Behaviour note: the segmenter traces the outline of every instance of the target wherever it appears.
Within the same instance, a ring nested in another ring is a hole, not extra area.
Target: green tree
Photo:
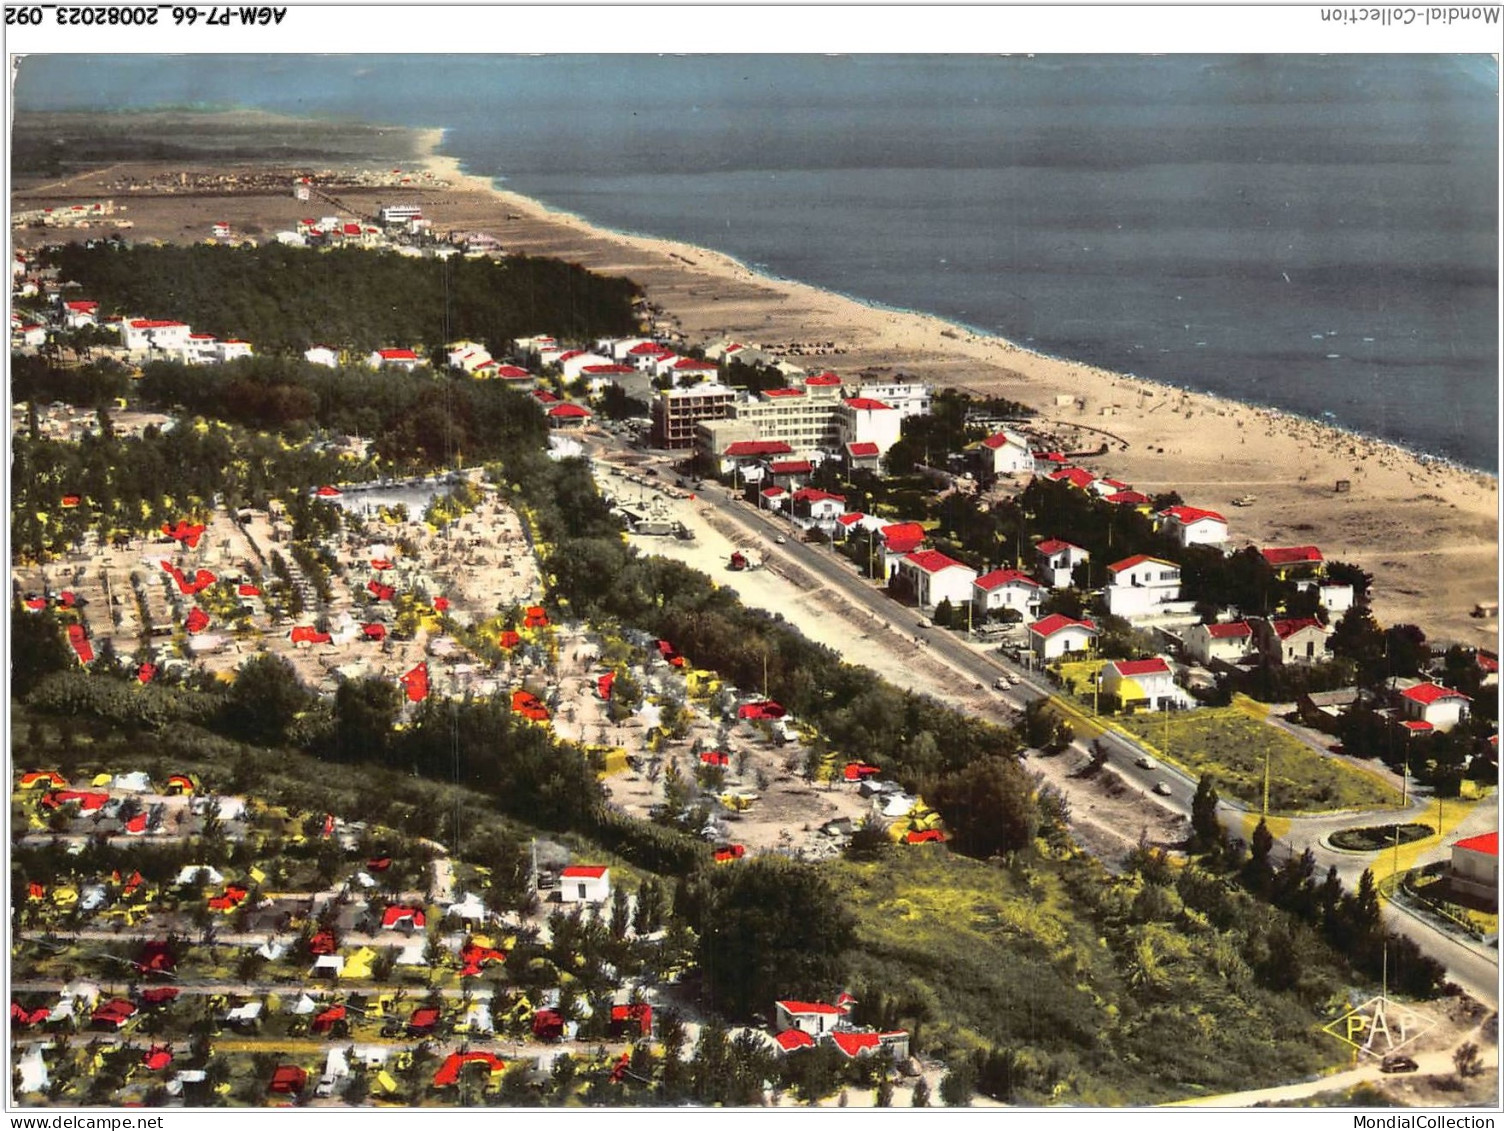
[[[12,602],[11,621],[11,695],[23,699],[48,675],[73,668],[76,660],[65,639],[63,628],[51,608],[35,612],[26,609],[19,599]]]
[[[1039,829],[1039,811],[1034,799],[1034,783],[1014,760],[993,757],[981,760],[963,769],[944,776],[925,788],[924,795],[941,816],[952,833],[954,847],[965,854],[982,858],[1018,851],[1031,845]]]
[[[1215,778],[1210,774],[1204,774],[1200,777],[1193,801],[1191,818],[1192,830],[1191,848],[1195,851],[1207,852],[1222,842],[1222,830],[1216,814],[1219,799],[1215,786]]]
[[[916,1082],[911,1097],[911,1106],[918,1108],[929,1108],[930,1094],[930,1089],[926,1080],[921,1076]]]
[[[708,998],[716,1009],[731,1018],[745,1018],[783,997],[834,992],[843,983],[843,955],[853,939],[853,917],[840,905],[830,885],[814,866],[769,856],[761,857],[732,868],[699,873],[687,889],[686,919],[699,934],[698,957]]]
[[[965,1107],[970,1105],[976,1082],[976,1070],[969,1060],[962,1060],[952,1066],[940,1083],[939,1094],[942,1101],[947,1107]]]
[[[291,663],[279,656],[261,654],[246,660],[239,669],[223,707],[223,725],[230,734],[256,744],[272,746],[283,742],[297,715],[312,704],[314,696],[300,681]]]

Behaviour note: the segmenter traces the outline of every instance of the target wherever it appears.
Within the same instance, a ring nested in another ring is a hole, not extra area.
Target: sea
[[[441,151],[504,186],[612,229],[683,240],[731,254],[755,269],[890,307],[927,312],[1053,355],[1310,417],[1496,474],[1499,457],[1499,62],[1491,56],[1388,56],[470,55],[444,56],[33,56],[22,61],[14,88],[15,109],[131,110],[162,106],[247,107],[303,116],[446,129]]]

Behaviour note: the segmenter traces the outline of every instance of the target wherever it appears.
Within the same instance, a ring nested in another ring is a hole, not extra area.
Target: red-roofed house
[[[847,1018],[847,1010],[841,1007],[824,1003],[784,1000],[775,1002],[775,1030],[780,1033],[790,1030],[797,1030],[816,1037],[833,1030]]]
[[[1221,544],[1227,541],[1228,525],[1224,517],[1215,512],[1181,504],[1159,512],[1158,517],[1161,521],[1160,529],[1164,532],[1175,536],[1182,547],[1197,544]]]
[[[1042,599],[1042,586],[1027,574],[1015,569],[996,569],[977,578],[973,584],[973,599],[977,619],[984,619],[1003,610],[1013,610],[1029,621],[1036,618]]]
[[[845,448],[848,467],[851,471],[866,470],[877,472],[881,470],[881,450],[875,441],[846,443]]]
[[[722,453],[722,460],[758,459],[766,457],[792,455],[792,449],[786,442],[773,440],[734,441]]]
[[[372,368],[399,368],[409,372],[420,364],[421,360],[413,350],[404,348],[374,350],[367,358],[367,365]]]
[[[885,454],[900,438],[903,413],[888,404],[870,397],[843,398],[835,407],[834,414],[840,444],[869,442],[877,444],[880,452]]]
[[[926,532],[919,523],[910,522],[892,524],[881,527],[876,534],[876,538],[883,552],[883,580],[890,579],[897,569],[900,561],[907,555],[917,550],[925,540]]]
[[[1467,718],[1470,712],[1470,697],[1460,692],[1435,683],[1421,683],[1401,691],[1398,696],[1398,703],[1406,718],[1427,723],[1437,731],[1448,731]]]
[[[1032,473],[1034,469],[1034,459],[1029,443],[1021,436],[1006,429],[988,436],[975,446],[982,460],[985,471],[993,475]]]
[[[779,486],[773,486],[762,489],[759,493],[759,508],[771,511],[781,511],[788,502],[789,492]]]
[[[651,1005],[645,1002],[611,1006],[608,1032],[611,1040],[634,1040],[651,1037],[653,1012]]]
[[[1163,658],[1156,657],[1140,660],[1117,660],[1105,664],[1100,673],[1100,691],[1103,696],[1115,701],[1125,713],[1141,709],[1158,710],[1171,706],[1183,706],[1189,704],[1189,697],[1174,682],[1172,669]]]
[[[898,574],[911,588],[918,605],[924,608],[932,608],[947,600],[957,609],[971,600],[973,583],[978,579],[975,570],[935,549],[908,553],[898,562]]]
[[[1453,889],[1485,902],[1490,908],[1496,908],[1498,903],[1498,831],[1461,839],[1452,845],[1451,864],[1449,883]]]
[[[845,496],[810,487],[802,487],[793,493],[791,497],[794,516],[810,518],[816,525],[829,526],[845,512]]]
[[[1280,579],[1295,577],[1311,577],[1320,576],[1324,571],[1324,557],[1317,546],[1303,546],[1280,548],[1268,548],[1261,550],[1261,554]]]
[[[269,1086],[270,1093],[299,1095],[306,1089],[308,1073],[304,1068],[291,1065],[280,1065],[274,1071]]]
[[[1253,631],[1250,625],[1243,621],[1229,623],[1197,624],[1188,629],[1183,638],[1186,654],[1203,664],[1208,664],[1215,660],[1231,663],[1241,659],[1253,651]]]
[[[97,324],[98,309],[98,302],[85,300],[63,302],[64,325],[68,329],[78,329],[88,326],[93,326]]]
[[[137,1007],[128,1000],[116,998],[99,1005],[93,1012],[91,1022],[94,1028],[117,1032],[124,1028],[138,1012]]]
[[[1269,663],[1281,664],[1314,662],[1324,658],[1327,648],[1328,629],[1313,618],[1273,618],[1252,620],[1251,624],[1259,651]]]
[[[1051,538],[1040,542],[1035,546],[1036,564],[1036,573],[1047,587],[1052,589],[1069,588],[1072,584],[1072,574],[1078,564],[1089,561],[1089,551],[1060,539]]]
[[[803,485],[812,472],[812,466],[810,460],[775,460],[768,463],[768,472],[774,484],[792,491]]]
[[[1161,606],[1179,599],[1181,579],[1179,567],[1174,563],[1140,554],[1108,565],[1109,582],[1106,591],[1109,613],[1128,619],[1151,615]]]
[[[545,415],[549,418],[550,425],[556,428],[581,426],[592,415],[588,409],[576,403],[560,403],[548,408]]]
[[[1152,504],[1150,497],[1140,492],[1133,490],[1119,490],[1105,496],[1105,501],[1117,505],[1130,506],[1144,514],[1148,514]]]
[[[1029,626],[1030,647],[1041,660],[1058,658],[1069,653],[1087,651],[1098,634],[1096,626],[1089,620],[1077,620],[1055,612]]]
[[[1047,478],[1054,482],[1063,482],[1082,490],[1089,490],[1096,481],[1096,477],[1091,473],[1081,468],[1073,467],[1065,467],[1049,473]]]
[[[610,879],[608,866],[569,865],[563,869],[560,876],[561,901],[567,903],[579,902],[597,904],[603,903],[610,898]]]

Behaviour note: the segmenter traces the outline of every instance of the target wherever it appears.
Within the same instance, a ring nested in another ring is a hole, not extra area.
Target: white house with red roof
[[[183,362],[190,364],[212,364],[218,361],[218,340],[214,335],[205,333],[194,333],[189,335],[188,343],[183,352]]]
[[[773,512],[782,513],[789,502],[790,492],[782,486],[773,485],[759,491],[758,502],[759,508]]]
[[[1455,890],[1483,901],[1490,907],[1497,908],[1499,880],[1498,859],[1498,831],[1491,832],[1462,839],[1452,845],[1449,882]]]
[[[1179,566],[1169,561],[1139,554],[1107,566],[1109,579],[1106,591],[1109,613],[1128,619],[1153,615],[1165,605],[1179,599],[1181,578]]]
[[[888,524],[877,530],[876,539],[882,550],[884,568],[883,579],[891,579],[903,557],[919,549],[926,537],[926,530],[918,523],[909,522]]]
[[[794,516],[810,519],[813,524],[829,528],[845,511],[846,497],[817,488],[805,486],[795,491],[791,498]]]
[[[1049,589],[1069,588],[1072,584],[1072,573],[1077,565],[1090,559],[1089,551],[1060,539],[1050,538],[1035,545],[1036,574]]]
[[[1090,486],[1093,493],[1104,498],[1114,494],[1132,490],[1132,485],[1114,478],[1105,477],[1094,480]]]
[[[1204,665],[1216,661],[1232,663],[1242,659],[1254,650],[1253,628],[1244,620],[1229,623],[1197,624],[1190,627],[1182,636],[1186,655]]]
[[[858,396],[875,399],[893,408],[904,420],[912,416],[929,414],[932,406],[933,390],[928,384],[907,381],[877,382],[865,381],[858,389]]]
[[[173,320],[141,319],[126,319],[119,323],[123,346],[129,350],[139,350],[182,351],[188,346],[192,328],[187,324]]]
[[[253,348],[250,343],[239,339],[227,339],[217,343],[215,351],[216,359],[222,363],[253,355]]]
[[[1161,531],[1176,537],[1182,547],[1198,544],[1218,545],[1227,542],[1228,525],[1224,517],[1217,512],[1179,504],[1158,512]]]
[[[1055,659],[1067,654],[1088,651],[1099,633],[1094,623],[1089,620],[1078,620],[1055,612],[1028,626],[1031,650],[1042,660]]]
[[[973,601],[976,616],[981,620],[1005,610],[1014,610],[1026,620],[1036,620],[1042,600],[1043,587],[1032,577],[1016,569],[995,569],[977,578],[973,584]]]
[[[957,609],[971,600],[973,584],[977,577],[976,570],[936,550],[914,551],[901,558],[898,564],[898,575],[908,581],[919,607],[932,608],[947,600]]]
[[[768,475],[776,485],[782,486],[792,491],[801,486],[813,472],[812,462],[807,459],[769,460],[766,465]]]
[[[619,384],[623,379],[637,377],[637,371],[630,366],[611,363],[610,364],[588,365],[581,368],[579,379],[583,381],[592,395],[599,393],[608,385]]]
[[[626,338],[606,338],[598,339],[594,344],[594,348],[597,352],[607,355],[614,362],[622,362],[627,356],[630,351],[640,346],[657,344],[648,339],[639,337],[628,337]]]
[[[97,325],[99,303],[87,300],[75,300],[61,303],[65,329],[79,329],[84,327]]]
[[[605,866],[581,865],[569,865],[560,872],[560,897],[562,902],[600,904],[609,900],[611,894],[609,868]]]
[[[1310,663],[1322,660],[1326,655],[1330,630],[1314,618],[1262,618],[1251,621],[1258,649],[1268,662],[1277,664]]]
[[[876,443],[880,453],[885,454],[900,438],[902,414],[887,403],[868,397],[843,398],[834,409],[840,444],[859,443]]]
[[[1099,672],[1099,688],[1101,695],[1116,700],[1122,710],[1129,712],[1136,710],[1157,710],[1188,705],[1192,701],[1187,693],[1175,684],[1171,666],[1162,656],[1144,659],[1108,661]]]
[[[827,1003],[792,1000],[775,1001],[774,1028],[779,1033],[795,1030],[816,1038],[833,1031],[845,1023],[848,1016],[848,1008]]]
[[[1019,434],[1003,429],[978,442],[973,448],[981,455],[986,472],[995,475],[1010,475],[1018,473],[1032,473],[1034,469],[1033,455],[1028,441]]]
[[[367,366],[374,369],[395,368],[410,372],[423,362],[411,348],[389,348],[374,351],[369,355],[366,362]]]
[[[865,470],[880,472],[882,452],[876,441],[845,443],[844,448],[847,464],[850,471]]]
[[[575,380],[582,376],[584,370],[591,366],[607,366],[615,364],[613,359],[595,352],[581,351],[572,351],[561,357],[559,363],[563,377],[567,380]]]
[[[714,361],[689,357],[678,357],[671,361],[665,360],[658,367],[658,376],[669,376],[675,385],[693,385],[701,382],[718,383],[719,367]]]
[[[578,427],[584,425],[592,415],[586,407],[577,403],[567,402],[547,406],[545,410],[550,426],[555,428],[568,427]]]
[[[1398,692],[1398,704],[1405,718],[1425,723],[1437,731],[1448,731],[1467,718],[1470,712],[1470,697],[1456,690],[1431,682],[1422,682]]]
[[[449,367],[463,370],[468,373],[473,373],[480,366],[493,360],[489,350],[483,345],[468,340],[454,343],[447,347],[446,359]]]
[[[320,345],[314,345],[304,352],[304,358],[309,363],[333,368],[337,367],[339,362],[338,354],[328,346]]]
[[[25,323],[17,327],[13,325],[12,331],[13,337],[23,346],[38,349],[46,343],[47,335],[47,328],[41,324],[31,323]]]

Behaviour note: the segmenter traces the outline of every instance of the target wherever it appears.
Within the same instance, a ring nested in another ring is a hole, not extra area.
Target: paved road
[[[993,652],[981,653],[946,630],[921,628],[919,612],[896,602],[856,572],[848,562],[820,544],[803,544],[791,523],[739,500],[723,487],[707,484],[697,498],[761,535],[764,559],[781,555],[815,577],[851,603],[923,642],[932,654],[987,689],[1001,672],[1014,677],[1017,686],[1002,698],[1018,709],[1026,698],[1051,696],[1057,691],[1036,673],[1021,668]],[[1375,857],[1332,850],[1321,842],[1337,829],[1381,821],[1413,820],[1426,810],[1428,798],[1413,798],[1407,809],[1289,818],[1287,830],[1276,838],[1276,857],[1312,849],[1320,873],[1334,864],[1347,889],[1352,890]],[[1447,967],[1450,977],[1475,997],[1496,1007],[1499,999],[1497,953],[1460,941],[1392,903],[1389,924]],[[1156,760],[1152,769],[1137,764],[1150,753],[1117,731],[1107,730],[1096,738],[1107,747],[1111,768],[1131,786],[1148,793],[1159,787],[1160,799],[1169,810],[1189,819],[1197,781],[1177,768]],[[1252,808],[1235,801],[1222,801],[1218,815],[1227,832],[1245,838]],[[1439,842],[1427,853],[1435,857],[1447,851]]]

